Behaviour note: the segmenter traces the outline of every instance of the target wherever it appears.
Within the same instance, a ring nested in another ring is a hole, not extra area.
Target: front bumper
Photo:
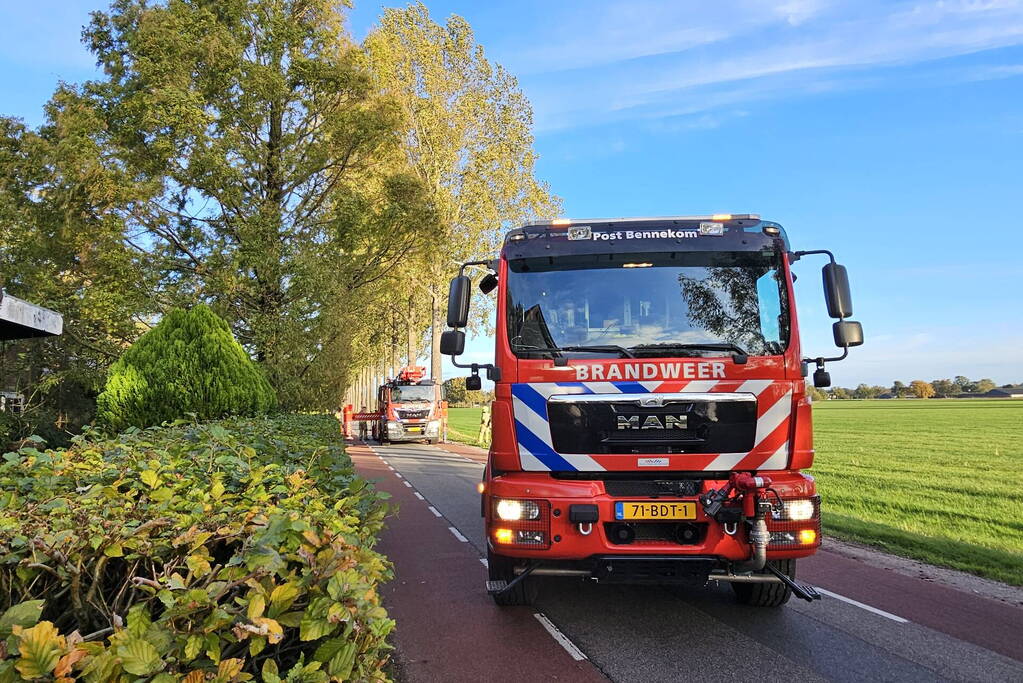
[[[398,420],[387,422],[385,427],[388,439],[392,441],[411,441],[425,439],[437,439],[440,435],[440,422],[436,420]]]
[[[547,475],[514,472],[488,481],[484,507],[488,539],[495,552],[503,556],[543,560],[545,566],[584,569],[597,558],[607,557],[660,559],[700,558],[713,560],[718,568],[726,568],[730,563],[747,560],[751,553],[746,524],[725,525],[706,515],[695,497],[657,498],[609,496],[602,480],[559,480]],[[496,529],[515,525],[498,520],[489,501],[489,497],[531,500],[546,500],[544,524],[547,534],[545,547],[497,542],[495,538]],[[624,500],[694,501],[696,510],[696,519],[676,522],[633,522],[635,537],[625,544],[612,538],[620,521],[615,519],[615,503]],[[772,472],[773,486],[783,498],[813,497],[816,493],[812,479],[797,472]],[[767,546],[767,560],[807,557],[815,553],[820,543],[819,516],[802,524],[817,529],[817,538],[814,544],[787,547]],[[575,523],[570,520],[572,505],[597,505],[598,521],[588,525]],[[703,481],[703,490],[722,487],[724,481]],[[682,540],[683,532],[694,531],[689,538]],[[776,524],[769,521],[769,528]]]

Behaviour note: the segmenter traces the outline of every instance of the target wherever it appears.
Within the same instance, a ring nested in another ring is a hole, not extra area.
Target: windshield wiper
[[[630,347],[632,351],[641,353],[648,350],[653,351],[684,351],[688,350],[699,351],[722,351],[732,354],[734,362],[744,365],[748,357],[747,352],[736,344],[730,343],[659,343],[657,344],[643,344]]]
[[[573,352],[593,352],[597,353],[606,352],[613,352],[618,353],[621,357],[636,358],[635,354],[629,349],[616,345],[593,345],[571,346],[555,347],[557,346],[545,347],[538,347],[530,345],[524,345],[512,344],[512,350],[550,352],[566,351]]]

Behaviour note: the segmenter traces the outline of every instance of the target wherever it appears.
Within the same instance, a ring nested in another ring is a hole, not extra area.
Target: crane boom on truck
[[[509,231],[498,259],[466,263],[451,283],[442,352],[455,358],[463,352],[471,289],[467,268],[480,265],[490,270],[478,284],[485,294],[497,289],[495,363],[454,365],[471,369],[466,388],[479,389],[481,369],[495,382],[491,446],[481,488],[490,573],[487,589],[499,605],[529,604],[543,575],[590,577],[601,582],[687,583],[730,582],[741,603],[778,606],[794,594],[809,601],[820,596],[813,588],[795,581],[795,561],[813,554],[821,543],[820,504],[813,477],[801,472],[813,463],[811,407],[805,379],[812,364],[816,386],[830,385],[824,363],[845,358],[849,347],[862,343],[862,326],[854,321],[846,271],[827,251],[793,252],[780,224],[744,214],[655,218],[554,220]],[[845,349],[838,358],[802,357],[790,266],[807,254],[825,254],[824,287],[836,345]]]

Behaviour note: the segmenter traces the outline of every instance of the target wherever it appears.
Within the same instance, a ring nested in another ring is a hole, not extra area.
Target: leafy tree
[[[841,387],[833,387],[829,392],[830,397],[833,399],[848,399],[852,397],[852,393],[848,389]]]
[[[861,382],[853,392],[854,397],[860,399],[871,399],[875,398],[885,391],[883,387],[870,386]]]
[[[115,0],[108,12],[96,12],[83,35],[106,76],[69,93],[78,116],[96,118],[102,124],[94,137],[112,167],[123,168],[139,193],[112,207],[112,214],[124,224],[126,240],[161,269],[161,294],[171,303],[207,302],[228,319],[239,340],[263,366],[285,404],[292,407],[336,405],[354,367],[382,356],[381,319],[365,314],[388,294],[380,285],[435,222],[430,198],[401,155],[395,131],[400,130],[401,112],[377,91],[366,72],[364,54],[345,34],[343,10],[335,0],[177,0],[159,5],[146,0]]]
[[[952,381],[957,393],[968,392],[973,393],[976,389],[976,383],[964,376],[960,375],[955,377]]]
[[[430,224],[432,251],[412,284],[406,281],[406,296],[415,296],[414,289],[428,297],[431,313],[427,321],[431,333],[433,377],[441,377],[439,346],[442,304],[446,300],[445,288],[455,262],[484,258],[496,250],[502,229],[540,214],[553,215],[556,205],[546,186],[535,178],[531,107],[512,75],[487,59],[466,20],[453,14],[442,27],[432,20],[424,3],[418,2],[402,9],[385,9],[378,28],[364,40],[375,85],[395,101],[402,115],[402,148],[417,177],[425,183],[437,212]],[[476,306],[477,315],[482,319],[482,306]]]
[[[957,387],[950,379],[938,379],[931,383],[936,397],[941,398],[945,398],[953,396],[957,393]]]
[[[985,393],[997,387],[995,383],[992,379],[985,378],[977,381],[975,385],[974,391],[977,393]]]
[[[901,381],[895,380],[890,390],[890,391],[895,398],[903,398],[911,394],[911,390]]]
[[[930,383],[920,380],[915,380],[910,383],[910,389],[915,396],[922,399],[934,397],[935,393],[934,387]]]
[[[0,284],[13,294],[61,312],[65,328],[61,338],[7,343],[0,354],[2,383],[25,393],[29,406],[19,418],[21,436],[32,433],[43,434],[52,445],[94,418],[95,397],[102,387],[107,366],[148,327],[145,320],[156,310],[149,264],[124,241],[123,224],[114,209],[138,194],[132,179],[114,164],[107,164],[96,137],[102,129],[102,121],[83,110],[75,93],[61,86],[46,107],[44,125],[33,131],[17,120],[0,117]]]
[[[808,394],[814,402],[823,401],[828,399],[828,395],[820,389],[811,385],[807,387],[807,392]]]
[[[275,394],[263,374],[233,337],[227,324],[205,305],[198,305],[187,311],[176,309],[135,343],[111,368],[104,392],[98,398],[98,422],[117,432],[128,426],[147,427],[193,414],[199,419],[210,419],[233,415],[253,415],[270,411],[276,404]]]
[[[443,383],[446,399],[450,404],[464,404],[467,400],[467,391],[465,385],[465,377],[455,377],[444,381]]]

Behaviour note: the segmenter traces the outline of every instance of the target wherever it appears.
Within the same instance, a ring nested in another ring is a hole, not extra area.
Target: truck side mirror
[[[496,288],[498,284],[498,279],[496,275],[492,273],[489,273],[483,277],[478,286],[480,290],[483,294],[488,294]]]
[[[847,272],[845,266],[833,262],[825,265],[822,270],[824,290],[828,311],[830,317],[839,319],[851,316],[853,311]]]
[[[861,323],[855,321],[841,320],[833,324],[833,335],[836,346],[844,348],[861,345],[863,342],[863,333]]]
[[[458,275],[450,281],[447,311],[447,326],[453,328],[461,328],[467,326],[471,283],[470,278],[465,275]]]
[[[465,384],[466,390],[471,391],[476,391],[481,390],[482,386],[482,379],[477,375],[471,375],[465,379]]]
[[[465,334],[462,330],[448,330],[441,333],[440,346],[440,351],[442,355],[456,356],[460,355],[464,352]]]

